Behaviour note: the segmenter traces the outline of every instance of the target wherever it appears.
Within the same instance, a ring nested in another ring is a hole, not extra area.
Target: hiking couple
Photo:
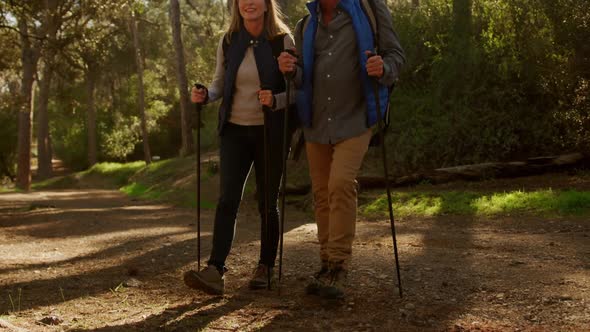
[[[259,211],[262,219],[268,212],[268,222],[262,229],[260,259],[249,284],[252,289],[268,288],[268,280],[272,281],[279,236],[277,199],[282,172],[283,117],[288,115],[287,99],[297,101],[299,120],[303,128],[312,187],[320,251],[321,265],[306,287],[306,292],[330,299],[339,299],[344,297],[355,232],[357,201],[356,177],[368,148],[372,130],[377,122],[377,105],[381,105],[382,115],[388,103],[388,88],[397,78],[404,60],[404,54],[392,26],[391,15],[383,0],[315,0],[306,4],[310,14],[297,23],[294,42],[287,25],[283,21],[275,0],[234,0],[230,27],[218,45],[215,75],[209,88],[193,88],[191,99],[193,103],[205,103],[222,99],[219,115],[220,157],[220,194],[214,224],[212,249],[207,267],[200,271],[187,271],[183,279],[188,286],[212,294],[223,294],[225,263],[233,241],[237,213],[246,179],[253,163],[256,174]],[[266,119],[270,156],[266,187],[262,181],[265,173],[264,152],[264,129]],[[284,76],[290,78],[296,87],[296,98],[288,98]],[[375,79],[379,84],[379,103],[373,90]],[[297,57],[283,50],[296,49]],[[263,196],[268,195],[270,203],[265,207]]]

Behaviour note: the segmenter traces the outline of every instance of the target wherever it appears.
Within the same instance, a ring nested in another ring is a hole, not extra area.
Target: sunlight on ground
[[[526,213],[539,215],[546,214],[571,214],[578,215],[590,212],[590,191],[560,190],[545,189],[547,190],[498,192],[485,194],[473,192],[393,192],[393,208],[396,215],[405,216],[435,216],[451,214],[487,216],[514,213]],[[382,194],[375,197],[371,197],[369,202],[361,207],[360,211],[368,216],[377,217],[386,215],[388,212],[386,195]]]
[[[108,190],[80,190],[76,191],[68,190],[63,191],[24,192],[18,192],[4,193],[0,194],[0,201],[6,200],[10,202],[19,201],[33,201],[41,199],[46,199],[51,196],[51,200],[70,199],[91,198],[100,195],[101,199],[119,198],[123,196],[120,193]]]
[[[295,228],[283,234],[307,233],[310,232],[317,233],[317,225],[314,223],[308,223]]]
[[[128,206],[122,207],[119,209],[126,210],[136,210],[140,211],[145,210],[158,210],[169,209],[170,207],[166,205],[142,205],[140,206],[135,205],[131,206]]]
[[[112,248],[124,243],[136,242],[142,244],[142,250],[131,250],[117,256],[121,260],[128,261],[146,255],[147,252],[192,239],[194,235],[192,230],[185,227],[167,227],[149,231],[143,228],[90,236],[85,235],[61,239],[42,246],[33,242],[5,244],[0,245],[0,252],[12,252],[13,254],[3,259],[3,265],[13,266],[9,269],[51,269],[56,273],[63,269],[68,269],[71,264],[79,264],[86,262],[99,269],[104,268],[104,264],[111,265],[112,257],[106,253]],[[79,244],[80,250],[72,250],[72,244]],[[211,236],[210,232],[202,232],[202,236]],[[19,246],[22,250],[13,250],[13,246]],[[71,247],[63,252],[63,247]],[[53,265],[48,268],[48,264]]]

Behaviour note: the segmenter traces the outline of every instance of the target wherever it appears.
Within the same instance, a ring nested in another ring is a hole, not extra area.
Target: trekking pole
[[[195,155],[196,159],[197,190],[197,234],[198,238],[197,243],[197,253],[198,255],[197,266],[198,264],[197,271],[201,270],[200,266],[201,260],[201,238],[200,197],[201,180],[200,149],[200,137],[201,117],[202,103],[195,103],[196,119],[196,130],[197,132],[196,149]],[[203,86],[199,84],[195,84],[194,86],[199,89],[203,88]]]
[[[284,211],[286,195],[287,160],[289,145],[288,139],[289,137],[289,121],[291,97],[291,84],[292,74],[285,74],[286,84],[286,105],[284,111],[283,137],[282,166],[282,172],[283,170],[281,185],[280,221],[280,230],[279,253],[279,263],[278,286],[278,290],[279,296],[281,290],[282,266],[284,235],[284,231],[285,211]],[[290,49],[284,50],[291,55],[296,57],[294,50]]]
[[[385,142],[385,125],[383,116],[381,113],[380,103],[379,84],[376,77],[374,80],[374,94],[376,103],[378,130],[380,137],[382,152],[385,184],[387,195],[391,230],[394,248],[394,253],[400,298],[403,297],[399,262],[397,244],[392,203],[391,193],[389,183],[388,175],[387,158]],[[368,56],[369,58],[378,54],[371,52]]]
[[[268,246],[270,246],[269,219],[269,208],[270,204],[269,191],[269,169],[270,165],[269,161],[270,157],[268,132],[269,128],[269,115],[271,111],[269,107],[263,105],[263,109],[264,123],[263,127],[264,163],[264,237]],[[270,263],[266,265],[267,273],[267,289],[270,290],[271,288]],[[261,89],[264,90],[270,90],[263,86]]]

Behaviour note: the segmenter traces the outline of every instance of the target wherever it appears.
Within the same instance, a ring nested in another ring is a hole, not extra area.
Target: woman
[[[214,79],[209,88],[193,88],[191,98],[193,103],[207,103],[222,98],[219,114],[220,153],[220,194],[214,223],[212,251],[206,268],[201,271],[188,271],[183,277],[187,286],[213,294],[223,294],[225,265],[233,240],[237,213],[247,177],[253,163],[256,174],[258,207],[262,221],[260,259],[249,284],[251,289],[260,289],[268,287],[268,273],[272,275],[277,252],[279,234],[277,201],[282,169],[283,116],[287,113],[282,111],[286,106],[285,82],[277,64],[276,58],[282,49],[293,47],[293,41],[288,28],[282,20],[275,0],[233,0],[233,9],[229,30],[221,39],[217,51],[217,64]],[[265,121],[269,137],[269,161],[268,186],[264,186],[264,137]],[[268,228],[265,223],[265,195],[268,191],[269,200],[268,213]],[[278,52],[273,52],[277,43],[282,47]],[[263,108],[269,109],[265,118]]]

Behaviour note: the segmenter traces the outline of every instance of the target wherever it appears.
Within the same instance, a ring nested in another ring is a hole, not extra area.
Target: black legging
[[[270,154],[269,163],[270,168],[268,188],[269,192],[269,233],[268,240],[265,236],[264,221],[264,196],[265,192],[264,179],[264,126],[244,126],[227,123],[220,138],[220,193],[214,223],[212,252],[208,264],[216,266],[220,270],[224,269],[226,260],[231,248],[235,231],[237,213],[243,194],[245,184],[252,165],[255,165],[258,208],[261,218],[261,236],[260,263],[273,267],[277,254],[279,235],[279,214],[277,203],[279,189],[282,172],[282,137],[277,131],[269,137],[269,150]]]

